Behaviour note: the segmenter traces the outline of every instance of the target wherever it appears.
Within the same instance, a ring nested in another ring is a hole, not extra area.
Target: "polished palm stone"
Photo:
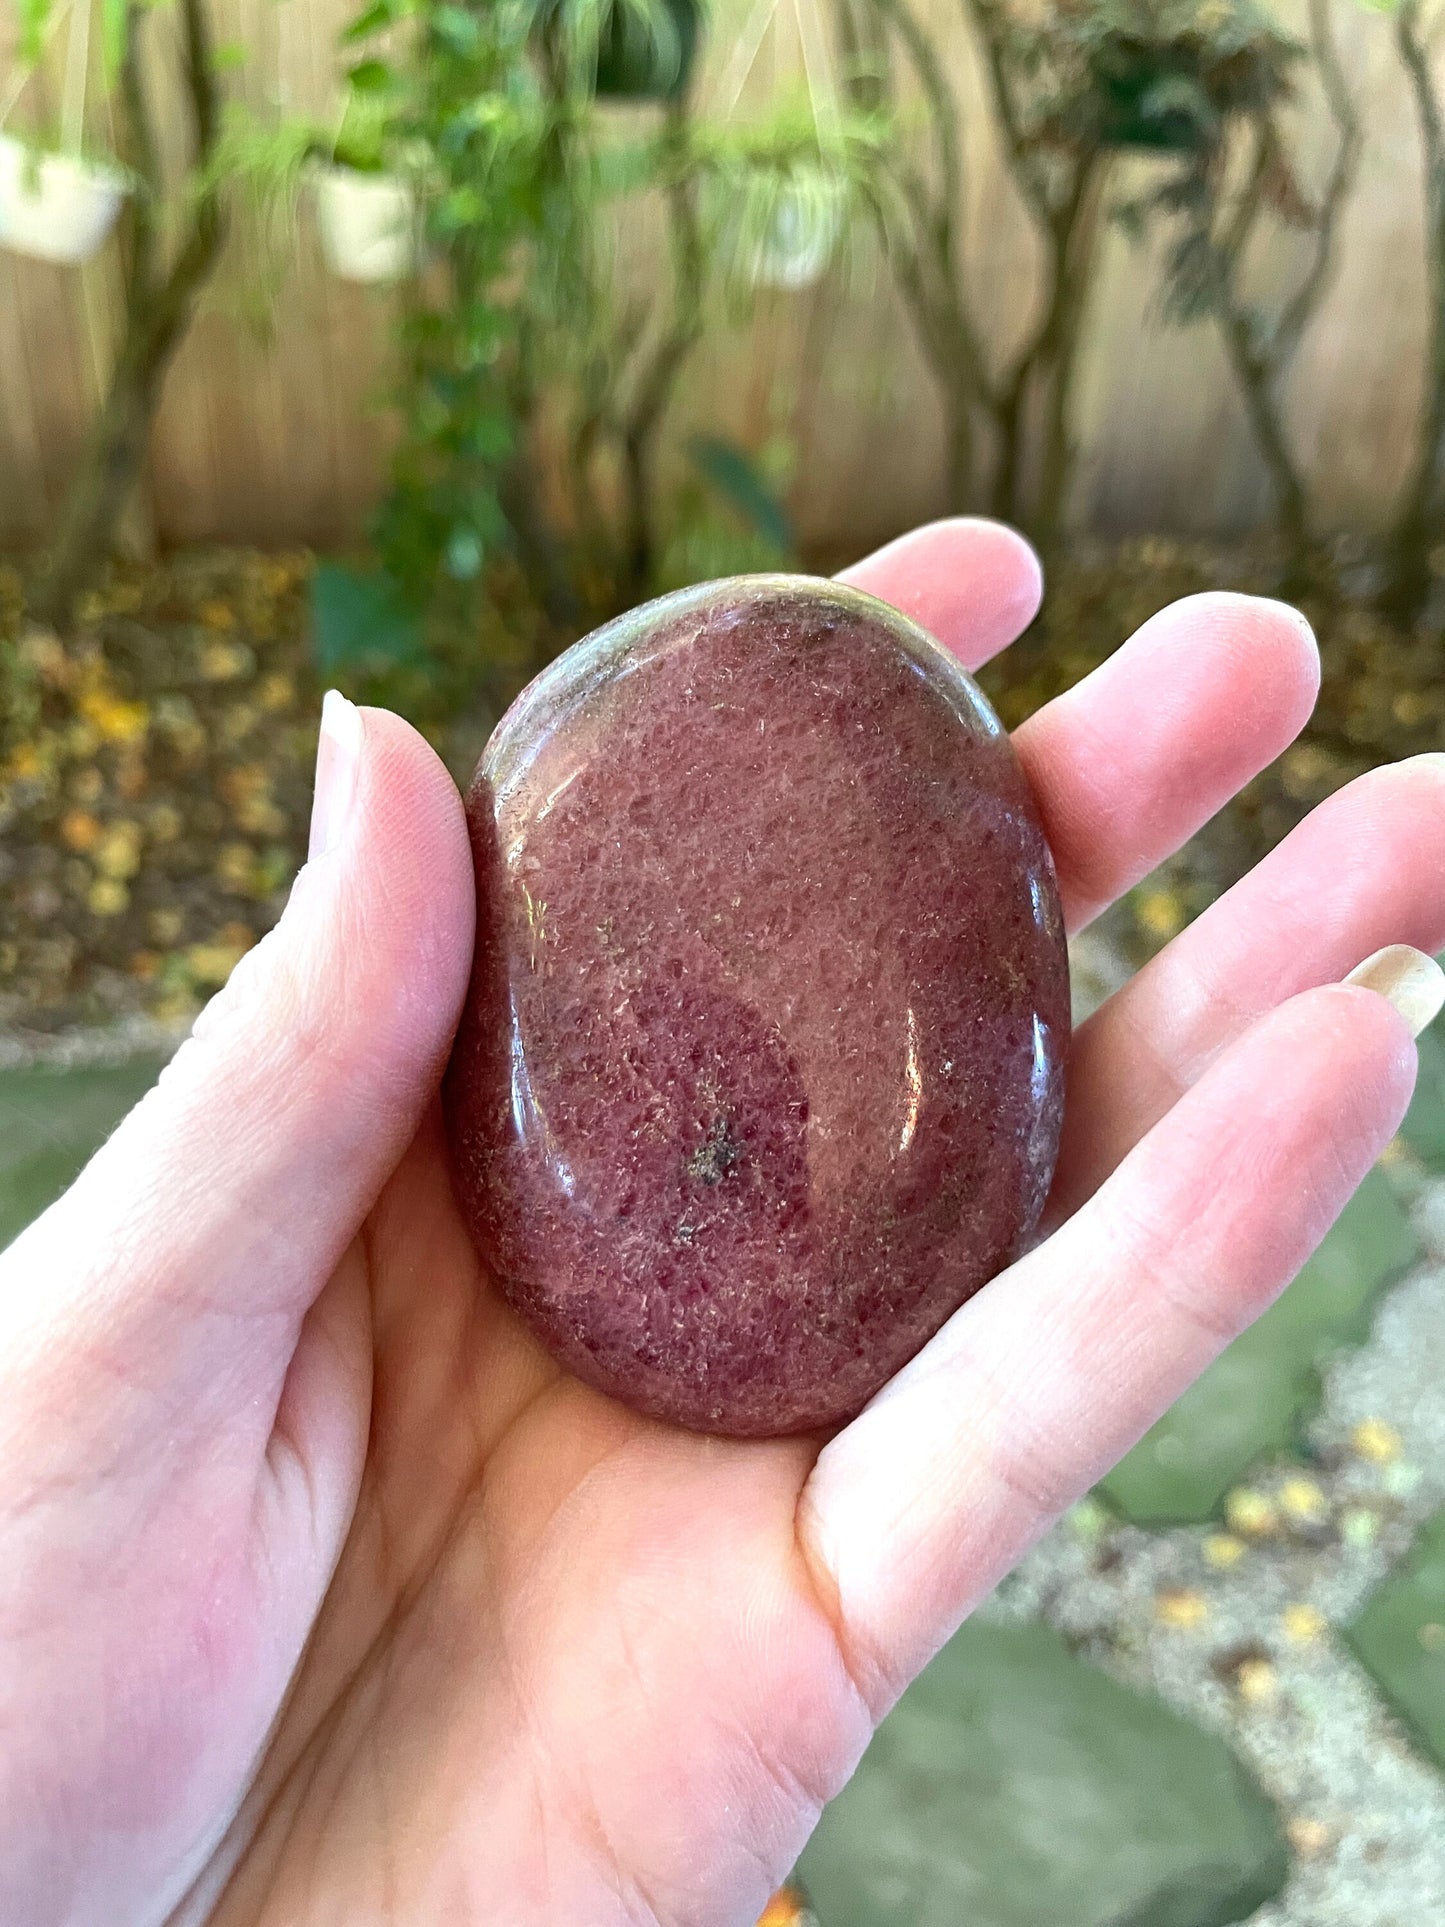
[[[479,921],[472,984],[444,1092],[456,1191],[477,1246],[508,1297],[550,1351],[582,1379],[646,1413],[698,1429],[752,1437],[827,1427],[851,1416],[1031,1235],[1056,1158],[1069,1008],[1067,963],[1051,860],[1023,774],[992,710],[954,659],[920,629],[875,599],[824,581],[773,575],[716,583],[661,599],[605,627],[566,653],[526,690],[493,735],[467,796]]]

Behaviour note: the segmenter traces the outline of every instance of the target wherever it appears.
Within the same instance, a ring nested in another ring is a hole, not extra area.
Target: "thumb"
[[[65,1402],[137,1400],[203,1425],[225,1406],[280,1384],[303,1318],[410,1139],[439,1079],[468,980],[475,898],[462,803],[444,765],[414,729],[385,710],[360,710],[332,691],[323,708],[310,855],[277,927],[243,960],[158,1082],[66,1193],[0,1259],[0,1362],[30,1386],[64,1388]]]

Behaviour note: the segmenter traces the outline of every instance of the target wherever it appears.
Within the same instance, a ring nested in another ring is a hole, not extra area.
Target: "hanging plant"
[[[71,154],[39,151],[13,136],[0,133],[0,244],[27,257],[54,263],[75,264],[93,257],[111,234],[128,189],[128,177],[116,166]]]
[[[693,74],[702,27],[703,0],[540,0],[533,29],[553,84],[603,100],[668,103],[684,97]]]
[[[822,158],[805,160],[778,177],[757,179],[753,189],[754,205],[744,217],[748,232],[742,246],[747,275],[754,287],[796,292],[818,283],[836,256],[849,196],[849,179],[843,170]]]
[[[323,253],[328,266],[339,278],[370,284],[395,283],[414,273],[419,260],[417,195],[411,181],[389,164],[387,133],[389,109],[386,97],[395,82],[391,68],[379,59],[368,59],[351,68],[342,120],[328,156],[317,163],[314,172],[315,205]]]
[[[795,291],[817,284],[837,256],[851,202],[877,141],[877,130],[866,117],[844,107],[819,0],[754,0],[719,85],[714,124],[723,131],[715,193],[723,247],[731,262],[734,281],[744,287]],[[775,68],[785,27],[801,61],[801,93],[774,104],[771,116],[760,121],[742,107],[745,89],[769,41]]]
[[[83,262],[95,255],[111,233],[130,184],[126,172],[111,160],[90,158],[84,150],[87,95],[91,56],[91,11],[89,0],[76,0],[68,10],[53,11],[46,0],[33,0],[24,10],[20,58],[9,97],[0,110],[1,129],[42,60],[50,37],[62,18],[69,20],[62,107],[56,141],[26,140],[0,130],[0,244],[31,258],[66,264]],[[112,44],[117,28],[115,9],[107,0],[103,20],[106,66],[112,71],[118,55]]]
[[[410,184],[392,175],[363,171],[334,162],[318,165],[314,178],[315,205],[323,255],[330,270],[341,279],[368,284],[396,283],[414,272],[416,264],[416,203]]]
[[[701,27],[700,0],[653,0],[646,8],[634,0],[613,0],[604,9],[599,25],[595,92],[600,99],[667,102],[685,94],[694,68]]]

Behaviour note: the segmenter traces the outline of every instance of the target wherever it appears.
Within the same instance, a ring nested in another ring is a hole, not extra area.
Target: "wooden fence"
[[[310,225],[303,224],[298,258],[262,337],[244,320],[245,292],[259,272],[244,231],[233,236],[224,269],[168,380],[139,518],[163,542],[343,543],[357,533],[384,473],[390,297],[327,276]],[[862,260],[845,281],[765,298],[746,332],[711,339],[697,357],[675,412],[675,433],[702,423],[752,444],[785,426],[798,450],[794,511],[804,541],[833,548],[860,545],[937,511],[941,504],[940,410],[881,261]],[[1425,322],[1421,169],[1418,137],[1386,17],[1338,0],[1341,43],[1366,124],[1367,148],[1341,236],[1339,272],[1297,362],[1290,405],[1294,430],[1331,521],[1365,527],[1378,522],[1408,462],[1420,391]],[[1073,519],[1096,530],[1224,530],[1253,522],[1268,499],[1222,359],[1207,325],[1181,332],[1161,322],[1154,263],[1121,232],[1108,234],[1078,387],[1080,456]],[[40,540],[59,499],[106,368],[117,306],[116,267],[110,251],[82,270],[45,266],[0,250],[0,546]],[[976,63],[955,0],[921,0],[956,64],[969,132],[969,270],[994,338],[1003,343],[1026,316],[1036,286],[1031,237],[993,150]],[[349,0],[211,0],[218,39],[249,49],[239,85],[253,97],[324,115],[336,105],[336,34]],[[1259,265],[1262,277],[1288,277],[1288,244]],[[714,11],[713,44],[725,48],[730,0]],[[0,43],[0,97],[14,54]]]

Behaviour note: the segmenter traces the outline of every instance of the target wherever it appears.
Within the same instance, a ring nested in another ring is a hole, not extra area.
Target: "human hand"
[[[561,1373],[482,1274],[450,1196],[435,1096],[468,974],[474,899],[460,800],[432,751],[395,716],[333,704],[322,751],[316,846],[279,927],[242,964],[152,1093],[58,1203],[0,1261],[0,1920],[22,1927],[163,1922],[745,1927],[904,1684],[1055,1515],[1093,1482],[1292,1275],[1396,1127],[1414,1080],[1410,1028],[1384,998],[1337,981],[1382,944],[1445,944],[1445,759],[1429,756],[1371,774],[1332,798],[1076,1034],[1049,1238],[960,1311],[854,1423],[827,1442],[704,1439],[640,1418]],[[1216,594],[1177,604],[1016,734],[1049,833],[1073,930],[1155,865],[1293,738],[1314,700],[1318,663],[1306,625],[1279,604]],[[990,524],[951,523],[918,532],[861,564],[849,578],[907,609],[974,667],[1022,630],[1038,601],[1037,567],[1021,542]]]

